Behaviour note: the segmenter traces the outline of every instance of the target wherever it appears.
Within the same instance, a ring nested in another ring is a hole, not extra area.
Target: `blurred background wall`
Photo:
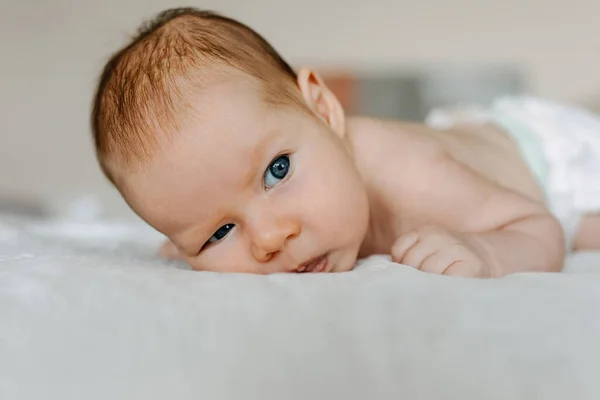
[[[57,208],[88,194],[99,200],[109,216],[131,216],[124,204],[100,174],[93,155],[88,124],[91,96],[100,68],[110,53],[125,42],[141,22],[164,8],[186,5],[215,10],[240,19],[261,33],[294,65],[308,64],[322,69],[334,84],[348,75],[354,89],[354,111],[417,118],[422,117],[428,107],[454,100],[487,100],[497,94],[524,91],[597,109],[600,102],[600,0],[345,0],[190,0],[186,3],[162,0],[0,0],[0,200],[21,202],[26,198],[39,199]]]

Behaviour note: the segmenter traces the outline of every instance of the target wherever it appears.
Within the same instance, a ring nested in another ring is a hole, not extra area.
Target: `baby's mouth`
[[[328,261],[327,254],[322,255],[302,264],[297,267],[297,272],[304,273],[317,273],[326,271],[328,265]]]

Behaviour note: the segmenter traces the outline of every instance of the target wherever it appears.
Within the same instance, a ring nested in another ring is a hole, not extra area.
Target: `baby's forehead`
[[[276,151],[281,142],[292,137],[298,138],[305,125],[302,121],[307,117],[292,108],[274,106],[264,101],[260,94],[260,89],[255,82],[242,75],[237,75],[190,94],[189,103],[191,111],[176,132],[165,137],[162,164],[177,165],[178,170],[196,166],[202,170],[202,174],[215,174],[222,170],[224,164],[238,164],[242,162],[246,165],[263,162],[269,152]]]
[[[238,164],[242,161],[246,164],[260,162],[264,152],[268,152],[281,138],[284,131],[278,128],[278,121],[270,117],[268,112],[259,107],[232,102],[224,101],[219,104],[213,103],[201,110],[199,116],[188,121],[180,131],[165,141],[160,163],[181,171],[190,168],[197,168],[203,174],[215,174],[223,170],[224,165]]]
[[[219,85],[209,92],[198,95],[191,100],[192,116],[179,131],[182,136],[201,135],[206,142],[216,148],[223,148],[236,147],[240,145],[262,145],[266,135],[272,139],[285,133],[290,127],[298,124],[293,121],[298,118],[294,111],[268,104],[251,88],[234,83]]]

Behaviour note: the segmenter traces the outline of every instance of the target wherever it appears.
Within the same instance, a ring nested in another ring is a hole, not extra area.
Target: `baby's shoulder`
[[[446,144],[442,137],[438,132],[424,124],[406,121],[394,120],[388,120],[366,117],[352,117],[348,123],[348,131],[354,152],[358,157],[369,159],[379,159],[386,156],[401,160],[405,163],[413,160],[423,162],[432,157],[436,157],[447,151]]]

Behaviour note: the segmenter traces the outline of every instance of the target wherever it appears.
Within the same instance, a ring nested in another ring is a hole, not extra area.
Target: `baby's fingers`
[[[468,277],[489,278],[490,276],[489,269],[485,268],[485,265],[480,261],[476,259],[465,260],[463,259],[458,259],[453,263],[446,268],[443,272],[444,275],[450,275],[455,276]]]
[[[425,260],[421,269],[427,272],[439,274],[466,277],[486,277],[482,262],[469,250],[459,243],[445,248],[441,251],[434,254]]]
[[[393,259],[397,259],[397,262],[419,269],[423,269],[423,265],[424,261],[436,253],[440,251],[443,246],[444,241],[442,235],[431,235],[422,238],[415,234],[415,237],[411,234],[406,239],[402,238],[400,239],[397,247],[392,251]]]
[[[418,235],[415,231],[398,238],[392,247],[391,254],[393,262],[402,263],[406,253],[412,247],[418,242]]]
[[[447,251],[439,251],[432,254],[424,260],[420,269],[426,272],[437,274],[445,274],[455,272],[455,274],[460,274],[460,268],[459,264],[463,261],[455,255],[453,251]]]

